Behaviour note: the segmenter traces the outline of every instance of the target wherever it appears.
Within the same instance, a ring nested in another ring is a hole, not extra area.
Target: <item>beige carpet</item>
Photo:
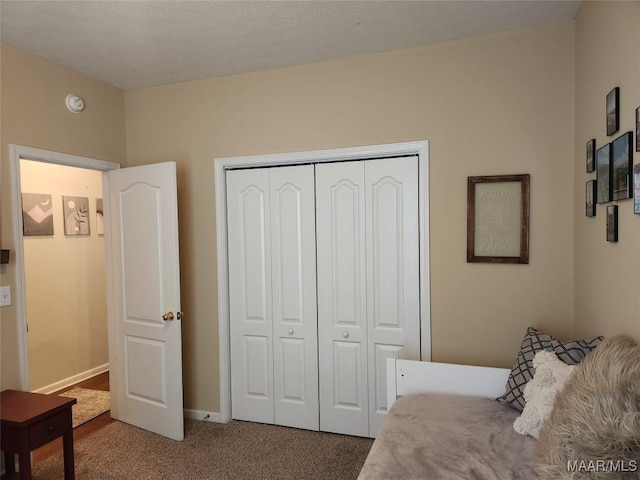
[[[372,444],[370,439],[301,430],[277,426],[235,421],[225,424],[185,420],[185,440],[178,442],[156,435],[121,422],[114,422],[76,443],[75,450],[76,480],[127,480],[164,479],[189,480],[228,479],[282,479],[327,480],[356,479]],[[59,480],[63,476],[61,453],[34,465],[34,480]]]
[[[94,390],[77,387],[58,395],[77,399],[77,403],[72,407],[73,425],[74,428],[96,417],[110,409],[110,391]]]

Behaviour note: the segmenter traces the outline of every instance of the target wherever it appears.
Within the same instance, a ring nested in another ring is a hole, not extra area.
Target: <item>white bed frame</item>
[[[387,360],[387,411],[399,396],[415,393],[433,393],[454,394],[494,398],[504,394],[506,383],[511,370],[499,368],[461,365],[442,363],[395,359],[391,358]]]

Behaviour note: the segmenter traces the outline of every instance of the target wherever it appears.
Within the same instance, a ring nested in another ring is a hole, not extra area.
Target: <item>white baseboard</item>
[[[188,409],[184,409],[184,417],[188,419],[193,419],[203,421],[218,423],[224,423],[221,416],[219,412],[211,412],[198,410]]]
[[[33,391],[33,392],[47,394],[60,390],[108,371],[109,369],[109,363],[104,364],[99,366],[64,379]]]

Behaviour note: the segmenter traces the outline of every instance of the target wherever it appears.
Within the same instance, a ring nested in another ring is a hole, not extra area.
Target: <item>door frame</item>
[[[431,345],[429,237],[429,142],[421,141],[323,150],[247,156],[214,158],[215,201],[217,258],[217,277],[220,400],[220,422],[229,422],[231,418],[230,328],[229,305],[228,260],[226,204],[226,171],[232,169],[346,161],[356,161],[414,155],[418,156],[419,257],[421,352],[421,361],[431,361]]]
[[[20,390],[30,391],[26,308],[26,280],[23,235],[23,224],[21,204],[21,187],[20,164],[21,159],[95,170],[103,172],[121,168],[120,164],[91,158],[18,145],[9,144],[11,173],[12,204],[14,236],[15,291],[13,295],[13,301],[15,305],[18,342],[18,356]],[[107,296],[108,302],[110,297],[110,271],[111,255],[108,240],[105,235],[105,256],[107,276]],[[108,343],[113,345],[113,322],[108,314]],[[106,211],[108,207],[108,202],[105,198],[104,207]],[[109,357],[111,356],[111,348],[109,348]],[[109,362],[111,365],[113,359],[109,358]],[[103,177],[103,191],[105,186]]]

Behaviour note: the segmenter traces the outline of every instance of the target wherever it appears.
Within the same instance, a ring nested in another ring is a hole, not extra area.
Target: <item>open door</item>
[[[181,337],[181,320],[177,207],[176,166],[173,162],[111,170],[104,174],[105,215],[107,237],[105,242],[111,266],[108,276],[110,321],[112,326],[110,348],[112,379],[112,416],[119,420],[176,440],[184,439]]]

